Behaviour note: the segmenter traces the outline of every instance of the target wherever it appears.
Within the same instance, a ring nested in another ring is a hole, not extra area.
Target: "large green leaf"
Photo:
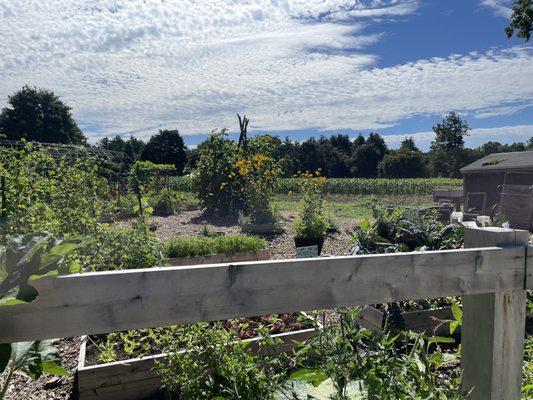
[[[44,341],[40,341],[37,350],[39,352],[42,362],[42,368],[43,372],[55,375],[69,376],[70,374],[67,370],[61,367],[61,362],[60,355],[58,351],[53,345],[51,341],[46,340]]]
[[[42,373],[42,363],[40,355],[37,350],[40,342],[18,342],[12,344],[12,355],[13,369],[15,370],[22,371],[29,375],[33,380],[38,379]]]
[[[58,375],[70,375],[70,373],[61,367],[61,362],[59,353],[50,340],[45,341],[23,342],[14,343],[11,345],[12,349],[12,353],[11,357],[14,369],[20,371],[24,372],[30,376],[34,380],[39,378],[43,372]]]
[[[452,306],[452,314],[455,320],[460,325],[462,325],[462,311],[458,304],[457,303],[453,303]]]
[[[303,380],[309,382],[315,386],[319,385],[328,378],[327,374],[323,370],[319,369],[300,369],[292,373],[291,372],[289,379],[294,380]]]
[[[317,387],[309,384],[306,387],[306,391],[307,395],[314,399],[327,399],[336,398],[334,397],[337,393],[333,383],[331,379],[327,379]],[[363,381],[350,381],[347,386],[347,398],[355,400],[363,400],[367,398],[363,385]]]
[[[55,239],[48,233],[44,233],[30,234],[11,238],[5,248],[0,248],[0,305],[10,305],[31,302],[39,295],[36,289],[29,284],[29,282],[43,277],[80,272],[80,264],[73,262],[67,263],[63,261],[65,256],[91,243],[94,240],[78,236],[73,236],[66,239]]]

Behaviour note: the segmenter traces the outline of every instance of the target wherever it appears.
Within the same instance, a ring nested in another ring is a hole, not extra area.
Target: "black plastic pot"
[[[318,255],[320,255],[322,250],[325,239],[324,237],[316,238],[299,238],[295,237],[294,239],[296,248],[297,247],[303,247],[312,246],[316,245],[318,248]]]

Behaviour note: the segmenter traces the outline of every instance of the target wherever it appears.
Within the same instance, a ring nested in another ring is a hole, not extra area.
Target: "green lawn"
[[[326,211],[336,219],[349,220],[362,220],[366,218],[372,219],[372,206],[380,202],[383,205],[389,205],[405,207],[425,207],[433,205],[432,199],[432,195],[410,196],[383,196],[361,195],[331,195],[326,197]],[[279,211],[299,211],[299,196],[278,195],[276,198],[276,206]]]
[[[433,205],[432,199],[432,195],[382,195],[378,196],[370,195],[328,195],[326,198],[326,211],[336,220],[355,220],[360,221],[366,218],[372,219],[372,206],[380,202],[383,205],[389,205],[405,207],[425,207]],[[299,195],[290,195],[277,194],[275,203],[278,211],[288,211],[299,212]],[[181,192],[185,204],[198,204],[198,199],[191,193]]]

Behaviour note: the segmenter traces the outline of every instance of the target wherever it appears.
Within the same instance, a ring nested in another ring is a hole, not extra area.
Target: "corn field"
[[[324,192],[331,194],[356,195],[430,195],[434,189],[453,189],[460,190],[464,187],[462,179],[439,178],[392,179],[341,178],[333,178],[327,180],[324,186]],[[276,192],[280,194],[298,193],[299,189],[299,178],[285,178],[280,180]],[[194,192],[194,186],[193,179],[189,177],[178,177],[172,179],[172,185],[175,190],[187,192]]]

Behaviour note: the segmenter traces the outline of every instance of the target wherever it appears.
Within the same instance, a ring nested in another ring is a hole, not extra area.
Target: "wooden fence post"
[[[462,356],[463,386],[466,390],[474,388],[472,400],[505,400],[520,399],[524,340],[526,303],[526,290],[510,290],[501,292],[463,296]],[[529,231],[497,228],[465,228],[465,248],[471,248],[495,246],[503,247],[510,246],[528,246]],[[526,274],[526,261],[524,261],[524,283]],[[483,274],[481,267],[478,273]],[[527,247],[523,253],[526,255]]]

